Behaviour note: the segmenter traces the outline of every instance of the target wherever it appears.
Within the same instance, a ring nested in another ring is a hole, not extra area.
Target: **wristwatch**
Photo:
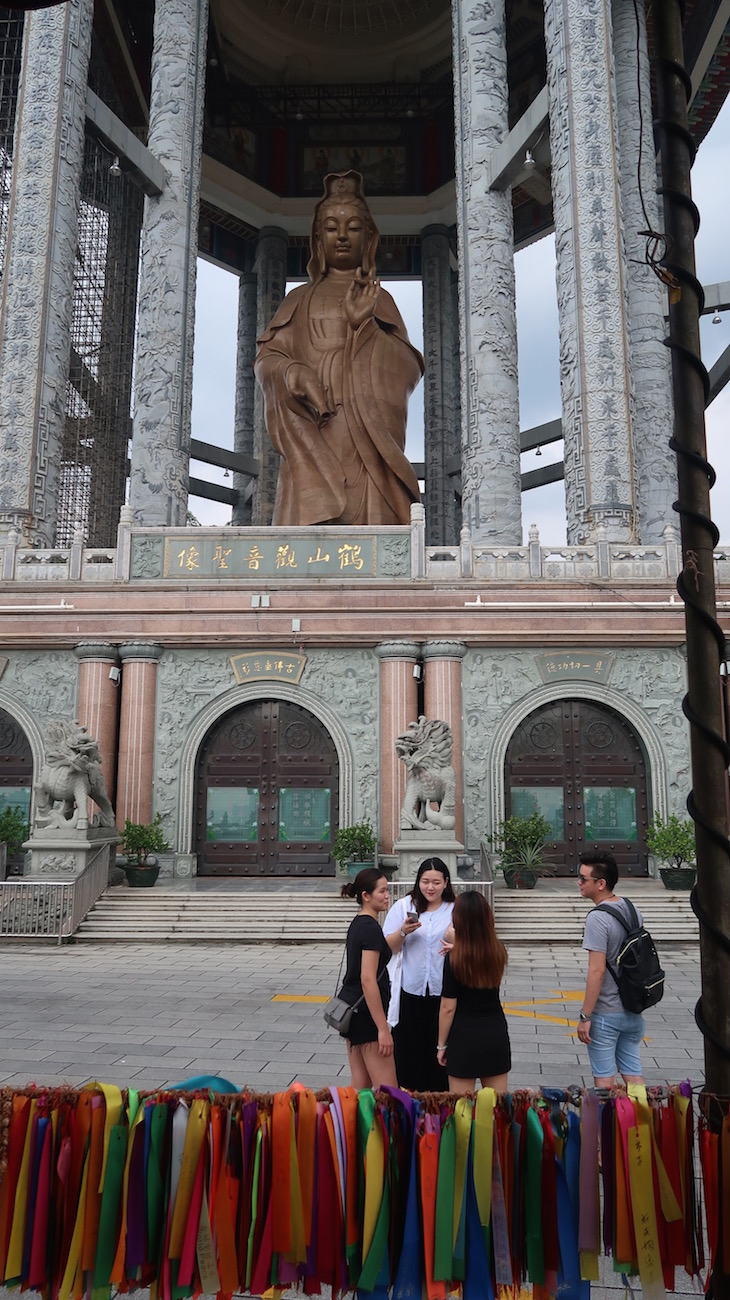
[[[582,1010],[579,1014],[579,1020],[582,1022],[591,1021],[591,1015],[585,1014]]]

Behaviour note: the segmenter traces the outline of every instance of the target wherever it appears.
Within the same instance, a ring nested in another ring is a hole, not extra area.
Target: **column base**
[[[92,827],[86,830],[65,830],[61,828],[35,829],[29,840],[22,845],[29,855],[24,868],[24,877],[29,878],[68,881],[76,879],[98,854],[105,853],[110,866],[120,837],[114,829]]]
[[[464,845],[453,836],[441,833],[421,832],[414,830],[402,830],[393,846],[393,852],[398,860],[398,867],[394,875],[394,879],[414,880],[421,863],[429,857],[437,857],[442,859],[449,869],[452,879],[457,880],[457,859],[464,854]]]

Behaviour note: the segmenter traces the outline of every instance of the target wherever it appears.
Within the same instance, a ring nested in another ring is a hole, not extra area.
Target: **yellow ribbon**
[[[496,1101],[496,1091],[491,1088],[482,1088],[477,1097],[474,1114],[474,1141],[473,1176],[480,1221],[483,1228],[487,1228],[490,1223],[494,1132],[494,1112]]]
[[[122,1097],[121,1090],[115,1085],[106,1084],[98,1081],[88,1085],[90,1089],[97,1089],[102,1092],[105,1102],[105,1123],[103,1141],[103,1153],[101,1173],[98,1190],[101,1194],[103,1190],[106,1171],[111,1130],[118,1124],[122,1110]]]
[[[628,1131],[629,1176],[638,1265],[643,1297],[647,1300],[666,1300],[659,1245],[652,1175],[652,1144],[650,1127],[646,1123],[640,1122]]]
[[[77,1214],[63,1278],[59,1292],[58,1300],[68,1300],[77,1280],[81,1262],[81,1254],[87,1189],[89,1161],[88,1152],[84,1164]]]
[[[210,1104],[206,1099],[196,1099],[191,1106],[186,1131],[181,1167],[171,1225],[168,1258],[180,1260],[182,1252],[184,1235],[191,1203],[196,1173],[202,1149],[206,1136]]]
[[[454,1194],[452,1232],[452,1245],[455,1245],[460,1222],[471,1132],[472,1116],[472,1102],[468,1099],[462,1098],[457,1101],[454,1110],[456,1137],[456,1146],[454,1180]]]
[[[384,1178],[384,1145],[381,1125],[376,1115],[371,1124],[366,1146],[365,1161],[365,1188],[362,1260],[366,1260],[371,1247],[378,1219],[382,1197]]]
[[[196,1253],[202,1291],[203,1295],[214,1296],[222,1289],[216,1259],[216,1253],[210,1221],[208,1202],[205,1187],[203,1187],[203,1195],[196,1242]]]
[[[666,1170],[656,1138],[652,1109],[648,1102],[645,1086],[629,1083],[627,1087],[628,1094],[636,1107],[640,1122],[648,1126],[651,1138],[653,1156],[657,1172],[660,1195],[660,1201],[663,1217],[668,1222],[680,1221],[683,1217],[677,1198]]]
[[[20,1278],[22,1274],[22,1264],[27,1212],[29,1171],[31,1140],[37,1103],[35,1099],[31,1099],[23,1152],[16,1188],[11,1232],[6,1260],[5,1280]]]

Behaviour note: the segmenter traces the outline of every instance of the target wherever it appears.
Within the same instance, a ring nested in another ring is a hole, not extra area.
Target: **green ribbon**
[[[253,1264],[253,1252],[257,1210],[258,1191],[261,1157],[262,1133],[259,1125],[256,1132],[255,1141],[254,1163],[251,1198],[251,1219],[248,1237],[246,1271],[246,1277],[245,1281],[246,1291],[250,1289]]]
[[[164,1228],[165,1192],[165,1182],[163,1176],[163,1166],[168,1110],[166,1103],[157,1103],[153,1107],[150,1123],[150,1149],[148,1158],[146,1187],[147,1201],[148,1260],[156,1266],[159,1259]]]
[[[388,1163],[387,1158],[384,1162],[384,1180],[382,1197],[377,1221],[370,1248],[358,1281],[358,1289],[373,1291],[378,1281],[384,1261],[387,1257],[388,1237],[390,1213],[390,1194],[388,1178]],[[388,1142],[388,1134],[381,1117],[376,1115],[374,1122],[382,1124],[384,1141]]]
[[[100,1213],[93,1282],[93,1291],[100,1289],[102,1295],[109,1296],[110,1276],[116,1252],[116,1237],[127,1145],[128,1131],[126,1122],[115,1126],[110,1131],[106,1170]]]
[[[434,1257],[434,1281],[451,1281],[453,1274],[453,1239],[454,1187],[456,1160],[456,1133],[454,1117],[451,1113],[445,1120],[442,1128],[439,1149],[436,1202]]]
[[[533,1284],[544,1285],[545,1275],[542,1228],[542,1162],[543,1132],[539,1118],[535,1110],[529,1106],[526,1115],[526,1154],[525,1201],[527,1262],[528,1276]]]

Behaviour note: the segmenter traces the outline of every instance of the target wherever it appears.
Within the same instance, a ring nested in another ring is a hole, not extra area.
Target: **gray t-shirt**
[[[620,999],[617,984],[608,968],[608,964],[615,966],[616,957],[626,938],[626,932],[620,922],[608,913],[603,905],[598,905],[587,915],[582,946],[586,950],[606,953],[607,967],[599,995],[592,1012],[596,1014],[620,1013],[625,1011]],[[622,911],[628,922],[629,913],[623,898],[615,897],[609,905]],[[641,913],[636,909],[639,921],[642,922]]]

